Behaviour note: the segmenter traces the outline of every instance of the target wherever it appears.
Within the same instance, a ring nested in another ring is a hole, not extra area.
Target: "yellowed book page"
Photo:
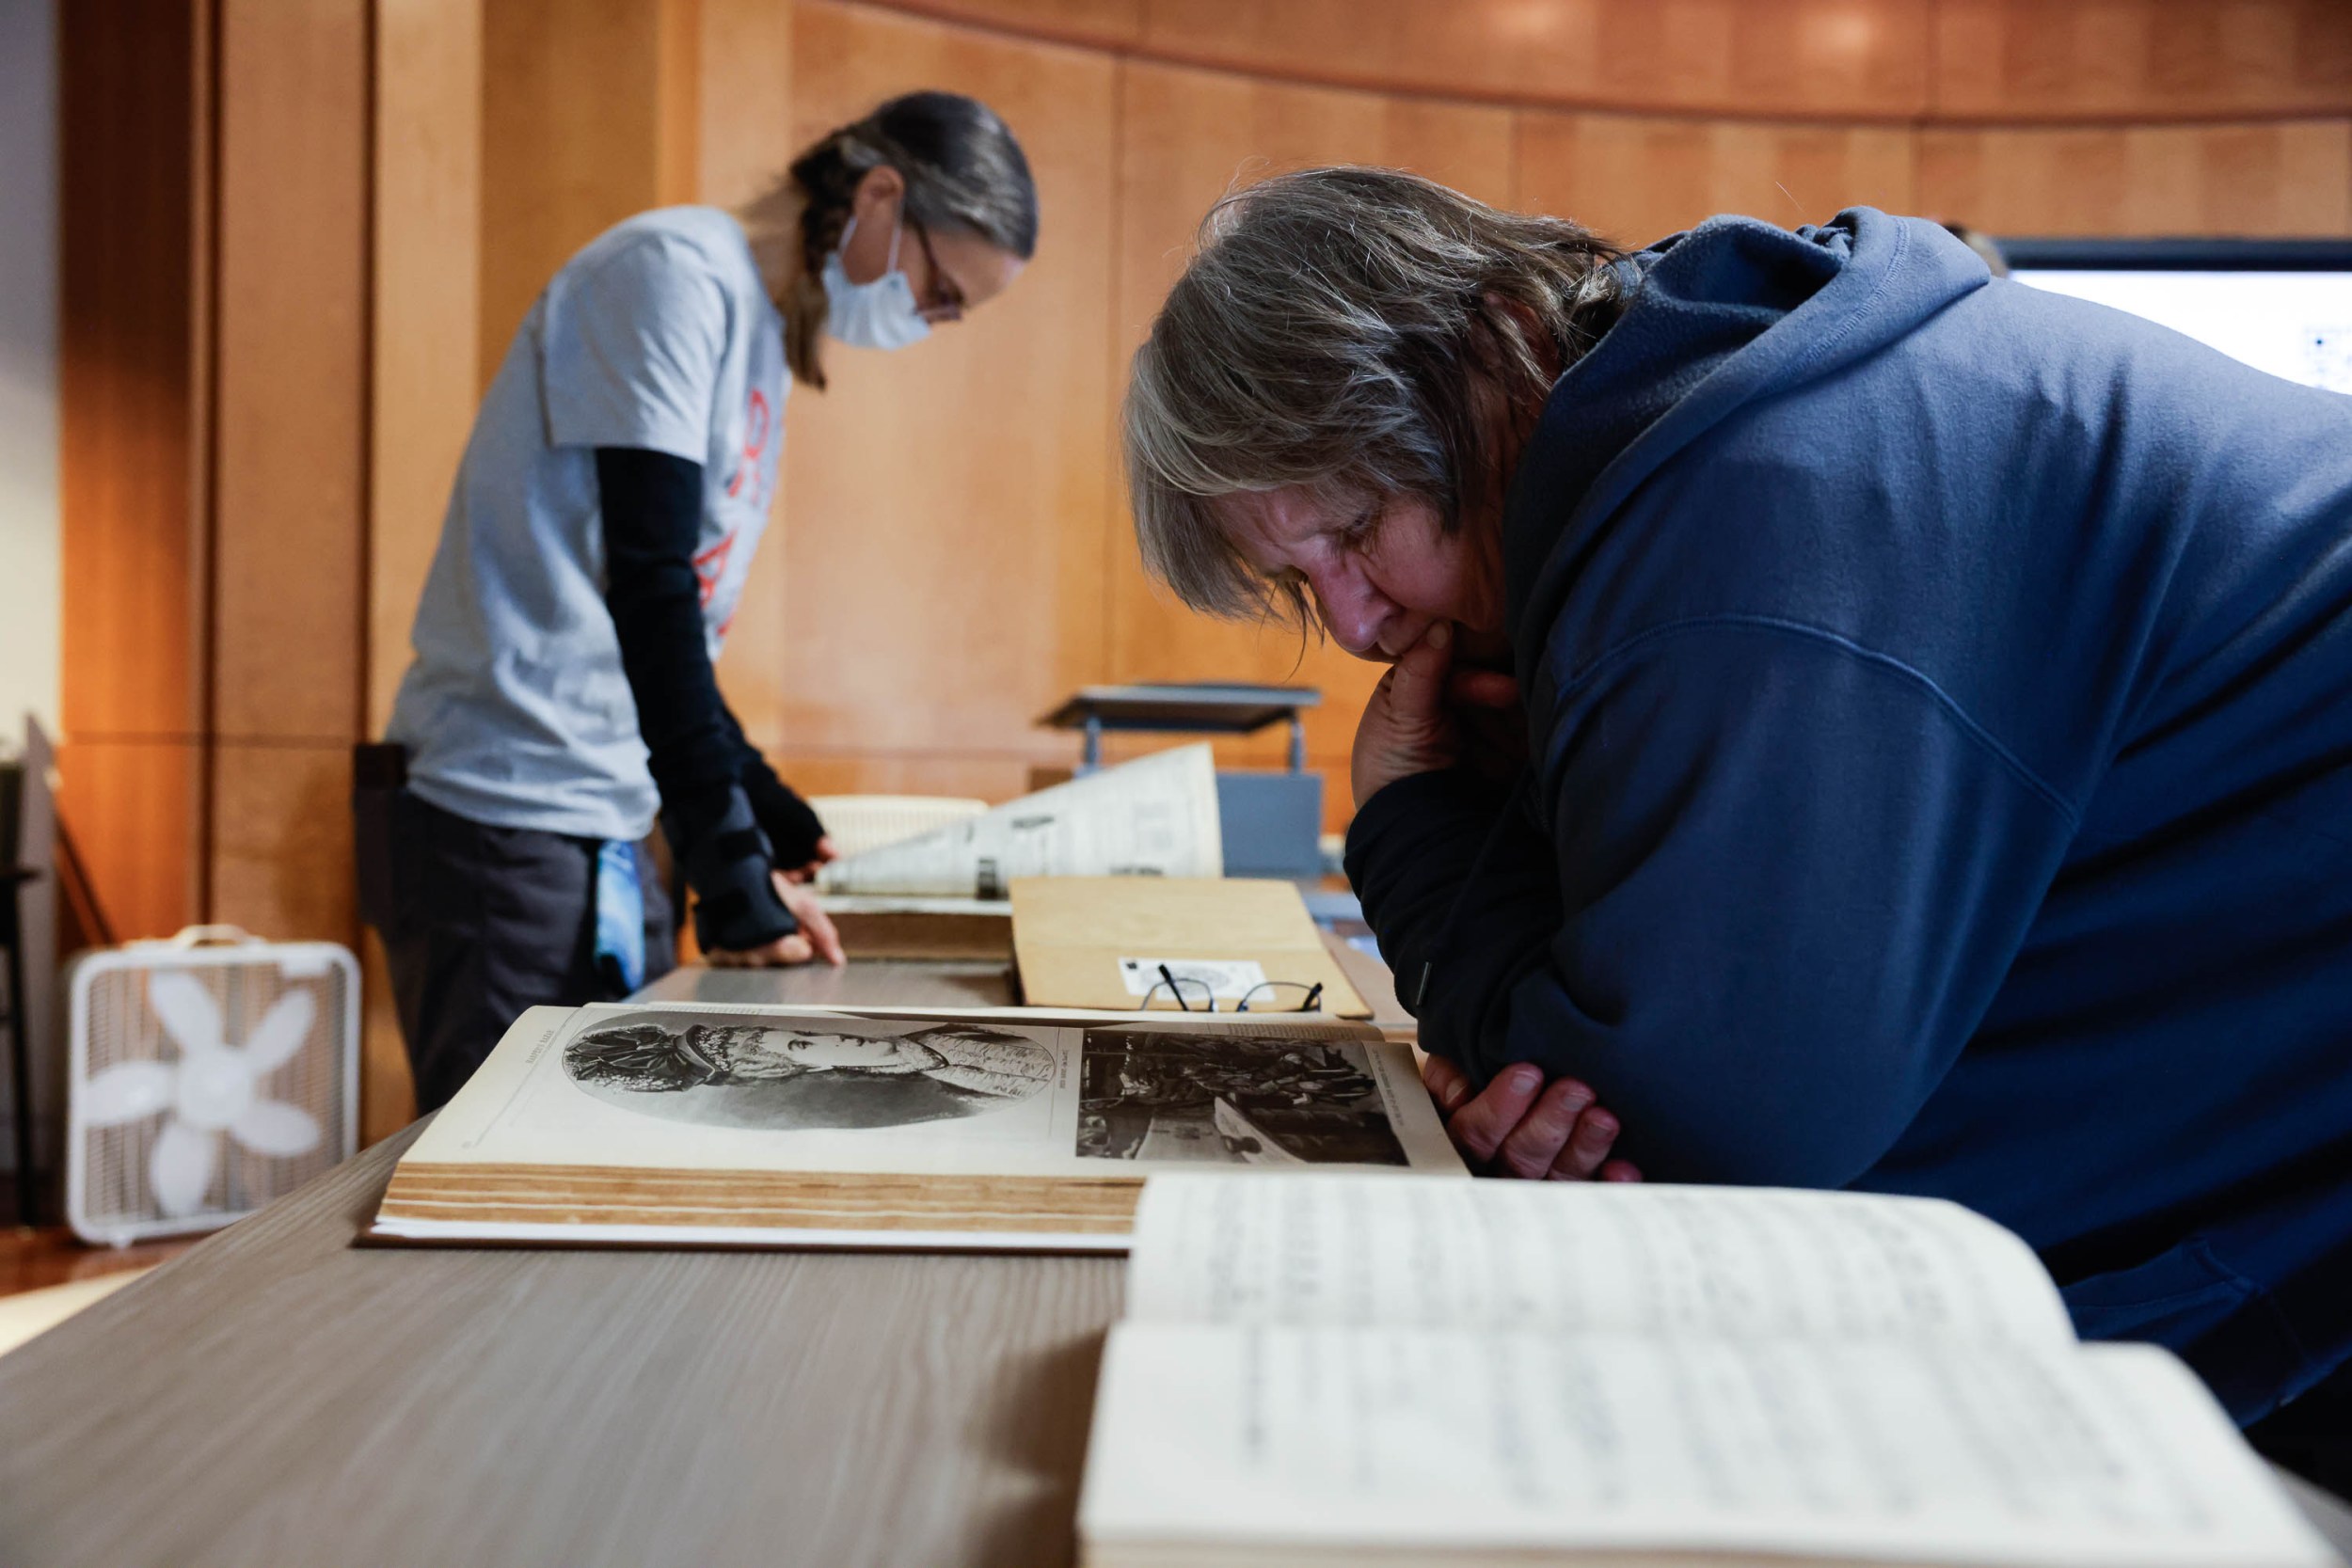
[[[2012,1568],[2317,1568],[2333,1560],[2192,1374],[2165,1352],[2145,1347],[1858,1344],[1387,1329],[1308,1329],[1127,1323],[1112,1331],[1079,1513],[1090,1550],[1153,1542],[1396,1549],[1720,1552]]]
[[[530,1010],[405,1157],[404,1165],[467,1164],[653,1169],[1099,1178],[1189,1165],[1348,1165],[1371,1172],[1462,1171],[1403,1047],[1380,1040],[1372,1029],[1323,1021],[1041,1015],[1021,1009],[955,1011],[736,1007],[666,1004]]]
[[[1969,1211],[1941,1200],[1781,1190],[1605,1183],[1367,1183],[1339,1174],[1305,1173],[1280,1183],[1238,1183],[1210,1175],[1154,1175],[1138,1209],[1129,1283],[1127,1316],[1138,1321],[1639,1331],[1665,1334],[1858,1339],[1952,1334],[2065,1345],[2074,1339],[2065,1307],[2038,1259],[2017,1236]]]

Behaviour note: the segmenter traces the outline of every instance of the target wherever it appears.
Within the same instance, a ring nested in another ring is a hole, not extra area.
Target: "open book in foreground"
[[[1028,1009],[801,1009],[665,1005],[531,1009],[399,1162],[367,1237],[389,1242],[1124,1251],[1141,1182],[1154,1167],[1343,1165],[1373,1172],[1465,1174],[1421,1085],[1407,1047],[1384,1041],[1371,1026],[1311,1017],[1056,1014]]]
[[[1079,1519],[1086,1568],[1235,1568],[1312,1563],[1689,1564],[1727,1562],[2313,1568],[2336,1561],[2191,1372],[2162,1349],[2076,1343],[2056,1289],[2024,1243],[1994,1224],[1942,1201],[1766,1190],[1361,1180],[1311,1172],[1267,1182],[1186,1175],[1152,1179],[1136,1220],[1125,1321],[1112,1331],[1098,1396]]]

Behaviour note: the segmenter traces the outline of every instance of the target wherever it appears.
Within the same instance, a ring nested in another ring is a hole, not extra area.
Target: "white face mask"
[[[919,311],[909,278],[897,265],[902,226],[895,223],[885,271],[867,283],[853,283],[847,276],[841,258],[856,225],[853,215],[843,232],[841,243],[825,262],[821,277],[828,300],[827,335],[852,347],[889,350],[905,347],[929,336],[930,325]]]

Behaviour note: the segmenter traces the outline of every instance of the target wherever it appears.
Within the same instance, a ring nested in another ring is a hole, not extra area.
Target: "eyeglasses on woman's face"
[[[940,325],[961,321],[968,306],[966,293],[940,262],[927,226],[909,216],[905,225],[915,235],[925,261],[926,273],[922,287],[917,291],[918,311],[930,324]]]

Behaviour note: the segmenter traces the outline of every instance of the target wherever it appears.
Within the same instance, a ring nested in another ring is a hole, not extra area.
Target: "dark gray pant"
[[[384,940],[420,1113],[443,1106],[482,1063],[513,1021],[531,1006],[619,1000],[618,977],[600,972],[594,950],[597,840],[479,824],[433,806],[404,788],[362,788],[353,795],[361,916]],[[637,856],[644,907],[646,982],[675,966],[674,911],[655,858],[640,844]]]

